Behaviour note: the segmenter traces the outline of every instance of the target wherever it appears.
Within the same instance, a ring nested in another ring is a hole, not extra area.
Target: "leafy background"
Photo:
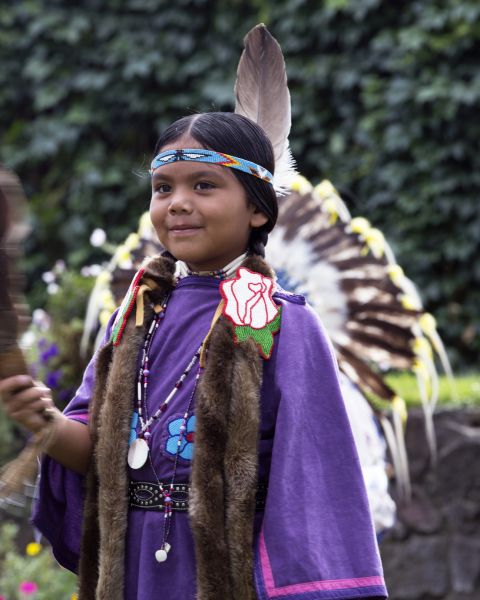
[[[3,4],[0,19],[0,160],[19,174],[31,202],[33,229],[27,248],[31,304],[37,306],[46,301],[41,274],[62,257],[73,270],[103,257],[88,242],[92,229],[103,226],[112,242],[121,242],[136,225],[149,200],[147,168],[158,133],[174,119],[193,111],[233,109],[233,82],[244,34],[259,21],[265,22],[284,49],[293,103],[292,146],[301,172],[315,183],[326,177],[349,195],[352,214],[365,216],[386,234],[406,272],[419,286],[428,311],[434,312],[457,368],[472,366],[480,349],[478,306],[480,302],[480,212],[479,208],[480,168],[479,72],[480,4],[475,0],[323,0],[233,0],[226,2],[211,0],[86,0],[77,7],[66,0],[28,0]]]

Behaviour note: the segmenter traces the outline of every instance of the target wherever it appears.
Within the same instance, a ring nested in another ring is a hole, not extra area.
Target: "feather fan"
[[[21,243],[28,233],[28,228],[25,223],[25,210],[26,200],[19,181],[14,174],[0,167],[0,378],[27,372],[27,368],[22,353],[17,344],[17,338],[27,322],[25,303],[21,292],[23,285],[23,277],[18,268],[18,260],[21,256]]]
[[[22,296],[23,278],[18,267],[18,259],[22,256],[21,244],[30,229],[26,224],[26,199],[19,180],[15,175],[4,168],[0,168],[0,378],[28,373],[28,369],[22,352],[17,342],[18,337],[28,320],[26,306]],[[31,438],[18,458],[0,469],[0,507],[18,507],[24,504],[26,490],[33,484],[37,468],[37,458],[50,438],[54,426],[47,424],[52,420],[48,410],[43,415],[47,426],[42,431]]]
[[[382,424],[389,429],[385,433],[402,482],[405,496],[409,493],[408,471],[402,429],[402,415],[406,415],[404,403],[386,382],[385,375],[390,369],[404,369],[416,372],[420,396],[426,416],[426,435],[434,461],[436,448],[432,417],[438,394],[438,377],[432,356],[435,350],[450,377],[451,371],[446,354],[435,327],[434,319],[423,311],[419,296],[412,282],[405,277],[383,235],[363,218],[352,219],[343,201],[333,186],[327,180],[314,188],[302,177],[292,183],[292,193],[279,201],[279,216],[277,225],[271,233],[266,251],[269,262],[276,271],[280,284],[288,289],[305,295],[321,318],[333,342],[341,370],[365,393],[391,403],[394,415],[393,429],[380,414]]]

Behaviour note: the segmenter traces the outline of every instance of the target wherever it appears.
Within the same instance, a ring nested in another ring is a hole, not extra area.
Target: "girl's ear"
[[[264,225],[268,222],[268,217],[262,212],[261,212],[259,208],[253,204],[251,204],[251,212],[250,225],[252,228],[256,228],[260,227]]]

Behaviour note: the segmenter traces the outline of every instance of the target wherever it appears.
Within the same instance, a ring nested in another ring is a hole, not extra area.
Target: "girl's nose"
[[[179,189],[171,196],[169,205],[168,210],[170,214],[188,213],[192,213],[193,206],[190,195],[188,190],[183,190]]]

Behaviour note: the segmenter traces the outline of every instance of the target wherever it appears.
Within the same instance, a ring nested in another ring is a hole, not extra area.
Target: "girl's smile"
[[[183,236],[193,235],[198,232],[202,228],[199,226],[193,226],[192,224],[182,223],[177,223],[169,228],[171,235],[184,237]]]
[[[160,241],[176,258],[184,261],[194,270],[199,271],[220,269],[247,250],[251,229],[265,224],[268,218],[247,200],[245,189],[230,170],[221,166],[202,163],[178,161],[158,168],[152,176],[152,195],[150,207],[150,216]],[[201,148],[197,141],[187,136],[161,149]]]

